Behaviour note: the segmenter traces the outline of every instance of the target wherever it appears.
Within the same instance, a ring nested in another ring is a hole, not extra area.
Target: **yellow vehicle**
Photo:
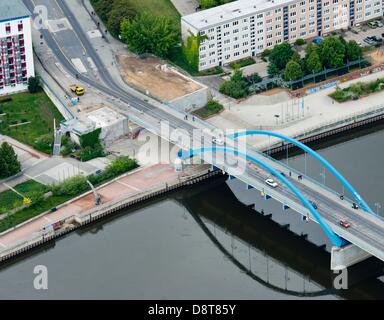
[[[85,89],[76,85],[74,85],[70,87],[71,91],[77,95],[77,96],[81,96],[84,95],[85,90],[83,90]]]

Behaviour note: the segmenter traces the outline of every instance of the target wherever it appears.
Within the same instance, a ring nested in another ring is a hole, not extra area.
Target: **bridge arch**
[[[271,166],[253,156],[240,151],[233,148],[227,147],[211,146],[213,147],[204,147],[195,149],[191,149],[187,151],[179,151],[178,156],[182,159],[187,159],[192,157],[192,156],[207,152],[218,151],[230,152],[236,155],[240,155],[246,159],[251,161],[255,163],[270,173],[278,179],[289,188],[314,217],[333,244],[338,247],[342,247],[349,243],[347,241],[336,234],[327,223],[299,190],[286,178],[278,171]]]
[[[299,141],[288,136],[279,133],[267,131],[257,130],[246,130],[248,131],[237,132],[233,134],[227,136],[227,137],[236,139],[242,136],[253,135],[264,135],[272,137],[276,137],[291,143],[305,152],[306,152],[312,156],[331,172],[334,177],[339,180],[344,187],[350,192],[355,200],[363,210],[369,213],[374,214],[372,210],[351,184],[344,178],[338,170],[334,167],[324,158],[315,151]]]

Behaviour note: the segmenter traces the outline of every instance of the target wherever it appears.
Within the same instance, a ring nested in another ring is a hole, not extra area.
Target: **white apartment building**
[[[14,0],[10,1],[0,0],[0,96],[10,94],[19,91],[23,91],[27,89],[28,78],[34,75],[34,69],[30,13],[21,0]]]
[[[183,40],[185,41],[191,34],[195,35],[199,34],[207,37],[201,42],[199,50],[199,67],[200,71],[227,64],[237,60],[256,55],[267,49],[272,49],[274,45],[284,42],[292,43],[299,38],[303,39],[312,38],[340,29],[345,29],[356,24],[383,16],[383,7],[382,0],[239,0],[221,6],[188,15],[182,17],[181,22]]]

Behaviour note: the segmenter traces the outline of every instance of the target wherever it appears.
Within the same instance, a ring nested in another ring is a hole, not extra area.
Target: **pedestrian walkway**
[[[100,196],[103,204],[107,202],[134,195],[159,184],[174,180],[184,174],[176,172],[172,166],[166,165],[158,164],[151,166],[138,169],[120,178],[113,182],[101,187],[97,188],[97,192]],[[14,230],[0,236],[0,242],[5,248],[14,244],[41,230],[41,228],[51,222],[57,221],[71,214],[81,213],[96,207],[94,195],[91,192],[87,194],[67,203],[56,211],[40,217]]]

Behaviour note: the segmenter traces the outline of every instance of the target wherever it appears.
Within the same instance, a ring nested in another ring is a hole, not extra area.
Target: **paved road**
[[[80,73],[79,79],[101,92],[106,96],[111,96],[126,104],[120,104],[121,111],[134,114],[160,135],[160,120],[168,121],[172,129],[181,128],[190,133],[195,127],[190,123],[150,104],[127,91],[112,77],[94,49],[87,36],[64,1],[50,1],[48,5],[55,8],[55,12],[61,11],[72,26],[73,38],[72,47],[77,45],[84,48],[86,53],[95,63],[99,71],[100,82]],[[343,202],[317,185],[292,181],[308,198],[316,201],[319,206],[318,210],[329,223],[333,230],[348,240],[381,259],[384,260],[384,224],[382,220],[360,211],[353,210]],[[61,48],[66,43],[60,43],[61,39],[48,30],[42,30],[42,34],[62,65],[74,76],[78,72]],[[260,174],[252,168],[248,167],[246,173],[240,177],[244,181],[256,181],[263,183],[267,176],[266,174]],[[249,153],[260,159],[267,162],[280,171],[286,171],[284,167],[249,149]],[[299,203],[293,194],[284,186],[278,188],[286,198]],[[339,217],[347,218],[353,226],[348,229],[343,229],[338,225]],[[23,0],[31,10],[33,6],[30,0]],[[218,156],[224,159],[224,154]],[[206,141],[210,142],[209,137]]]

